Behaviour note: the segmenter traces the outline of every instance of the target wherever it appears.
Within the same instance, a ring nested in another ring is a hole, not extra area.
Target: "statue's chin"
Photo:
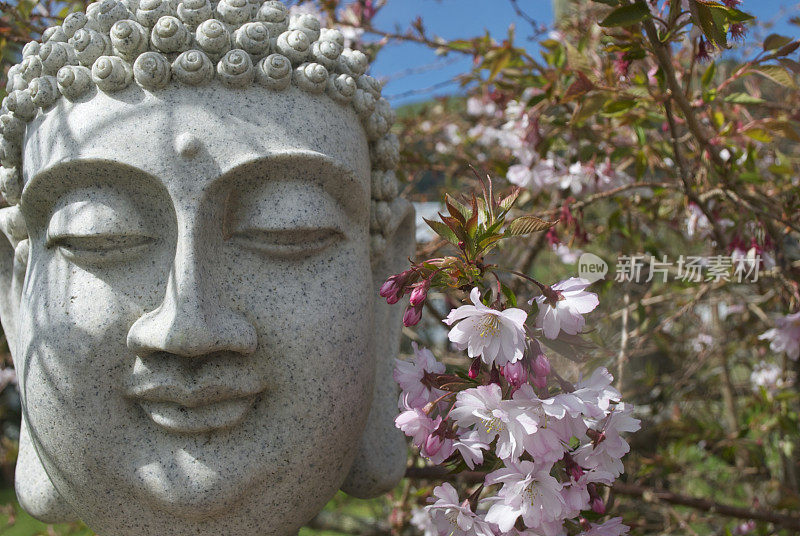
[[[135,472],[136,478],[135,491],[142,501],[156,509],[183,519],[197,521],[215,518],[223,514],[229,514],[241,501],[244,495],[252,487],[253,479],[233,478],[229,475],[225,477],[202,462],[193,458],[183,450],[176,454],[176,458],[168,463],[157,461],[137,468]]]

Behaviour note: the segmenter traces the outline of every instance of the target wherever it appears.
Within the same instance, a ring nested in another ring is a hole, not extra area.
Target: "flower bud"
[[[443,445],[443,438],[435,431],[430,434],[423,444],[421,451],[424,456],[429,458],[435,456],[441,449]]]
[[[392,304],[397,303],[405,291],[406,284],[409,282],[409,279],[414,272],[410,269],[395,275],[388,278],[379,291],[379,295],[387,299],[387,303]]]
[[[572,480],[576,482],[582,477],[585,473],[582,467],[567,453],[565,456],[565,467],[566,471]]]
[[[393,276],[387,280],[381,287],[379,291],[379,296],[386,298],[390,296],[396,292],[397,286],[394,279],[397,276]]]
[[[536,377],[541,377],[545,378],[549,375],[551,370],[549,360],[544,354],[540,354],[535,357],[532,367],[533,372]]]
[[[427,294],[431,284],[430,279],[424,280],[415,287],[411,293],[409,301],[411,305],[415,307],[423,305],[427,297]]]
[[[539,376],[535,376],[532,380],[533,385],[537,388],[540,389],[545,389],[547,386],[547,378],[545,377]]]
[[[417,325],[421,319],[422,315],[422,306],[409,306],[406,311],[403,317],[403,324],[407,327],[411,327]]]
[[[509,363],[503,367],[503,375],[506,379],[513,387],[518,388],[527,381],[527,371],[521,360],[519,360],[513,363]]]
[[[482,366],[482,361],[480,356],[476,356],[473,360],[469,369],[468,376],[471,379],[476,379],[480,373]]]
[[[605,512],[605,506],[604,502],[600,496],[594,483],[589,483],[587,486],[587,490],[590,496],[590,503],[592,511],[599,515],[603,515]]]

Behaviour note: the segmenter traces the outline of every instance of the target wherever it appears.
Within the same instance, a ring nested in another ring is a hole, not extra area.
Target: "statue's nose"
[[[220,299],[220,291],[207,269],[204,252],[197,249],[203,247],[202,242],[190,237],[183,237],[177,244],[175,259],[168,279],[164,301],[154,310],[146,313],[135,322],[129,331],[127,338],[127,346],[140,356],[156,352],[165,352],[186,357],[196,357],[223,351],[247,354],[255,351],[257,344],[256,329],[243,315],[227,306]]]

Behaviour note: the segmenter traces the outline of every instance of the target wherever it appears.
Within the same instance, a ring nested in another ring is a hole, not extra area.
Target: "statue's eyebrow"
[[[369,199],[369,184],[359,179],[359,173],[346,164],[331,156],[312,150],[291,150],[264,156],[260,156],[237,164],[225,172],[218,180],[245,174],[256,168],[273,164],[311,163],[329,169],[331,173],[322,173],[320,177],[323,188],[350,212],[354,213],[368,209],[365,200]],[[371,180],[367,176],[367,181]]]
[[[93,157],[84,159],[80,158],[58,161],[38,171],[24,184],[21,197],[23,201],[32,197],[35,198],[48,191],[60,191],[68,189],[73,185],[67,184],[54,188],[48,184],[47,178],[54,174],[68,172],[87,162],[91,163],[97,167],[108,170],[127,173],[131,176],[137,176],[155,179],[152,174],[144,170],[126,163],[114,160]],[[113,184],[113,178],[100,172],[99,176],[104,184]]]

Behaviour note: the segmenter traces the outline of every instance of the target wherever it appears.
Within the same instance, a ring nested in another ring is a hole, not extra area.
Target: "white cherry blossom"
[[[458,393],[454,409],[451,412],[451,416],[460,428],[468,429],[474,427],[477,434],[474,438],[489,445],[497,436],[496,454],[502,459],[519,458],[523,452],[525,438],[538,429],[538,423],[518,407],[516,402],[502,400],[501,387],[495,383],[468,389]]]
[[[608,472],[617,477],[625,471],[621,459],[630,449],[626,440],[622,438],[620,432],[634,432],[640,429],[640,421],[631,416],[632,408],[621,403],[616,406],[607,419],[603,420],[602,430],[597,430],[600,434],[600,439],[594,442],[586,444],[578,448],[573,455],[578,464],[585,468]]]
[[[770,349],[777,353],[785,352],[788,357],[796,361],[800,356],[800,311],[776,320],[776,328],[769,329],[758,337],[762,340],[770,340]]]
[[[468,502],[459,503],[457,492],[450,483],[445,483],[434,488],[433,494],[437,499],[435,503],[426,507],[429,514],[439,534],[451,536],[495,536],[491,526],[481,517],[475,514],[471,509]]]
[[[591,284],[588,280],[573,277],[553,285],[552,289],[558,297],[558,301],[551,303],[544,295],[534,298],[530,303],[537,302],[539,310],[536,320],[536,326],[542,328],[545,336],[550,339],[556,339],[560,331],[573,335],[580,333],[585,325],[585,320],[582,315],[590,312],[596,308],[599,303],[597,294],[585,291],[586,287]]]
[[[428,387],[422,382],[425,375],[430,373],[441,374],[445,372],[445,365],[437,361],[430,350],[424,348],[420,349],[414,341],[412,345],[415,355],[413,361],[404,361],[396,358],[396,365],[393,374],[394,379],[402,389],[399,405],[400,408],[419,408],[440,397],[444,392],[438,389]]]
[[[550,474],[551,465],[541,465],[526,461],[507,462],[505,467],[488,474],[485,481],[487,485],[504,484],[496,497],[491,498],[492,503],[486,515],[486,521],[497,524],[501,531],[505,533],[511,530],[520,516],[527,528],[536,529],[544,524],[563,519],[563,513],[567,508],[561,493],[563,485]]]
[[[498,367],[515,362],[523,357],[526,339],[524,325],[528,315],[523,309],[511,308],[501,311],[487,307],[480,302],[480,289],[474,288],[469,295],[473,305],[465,305],[451,311],[444,321],[449,326],[456,324],[449,332],[449,340],[460,350],[467,349],[469,357],[473,358],[480,355],[483,361],[488,365],[496,364]]]

